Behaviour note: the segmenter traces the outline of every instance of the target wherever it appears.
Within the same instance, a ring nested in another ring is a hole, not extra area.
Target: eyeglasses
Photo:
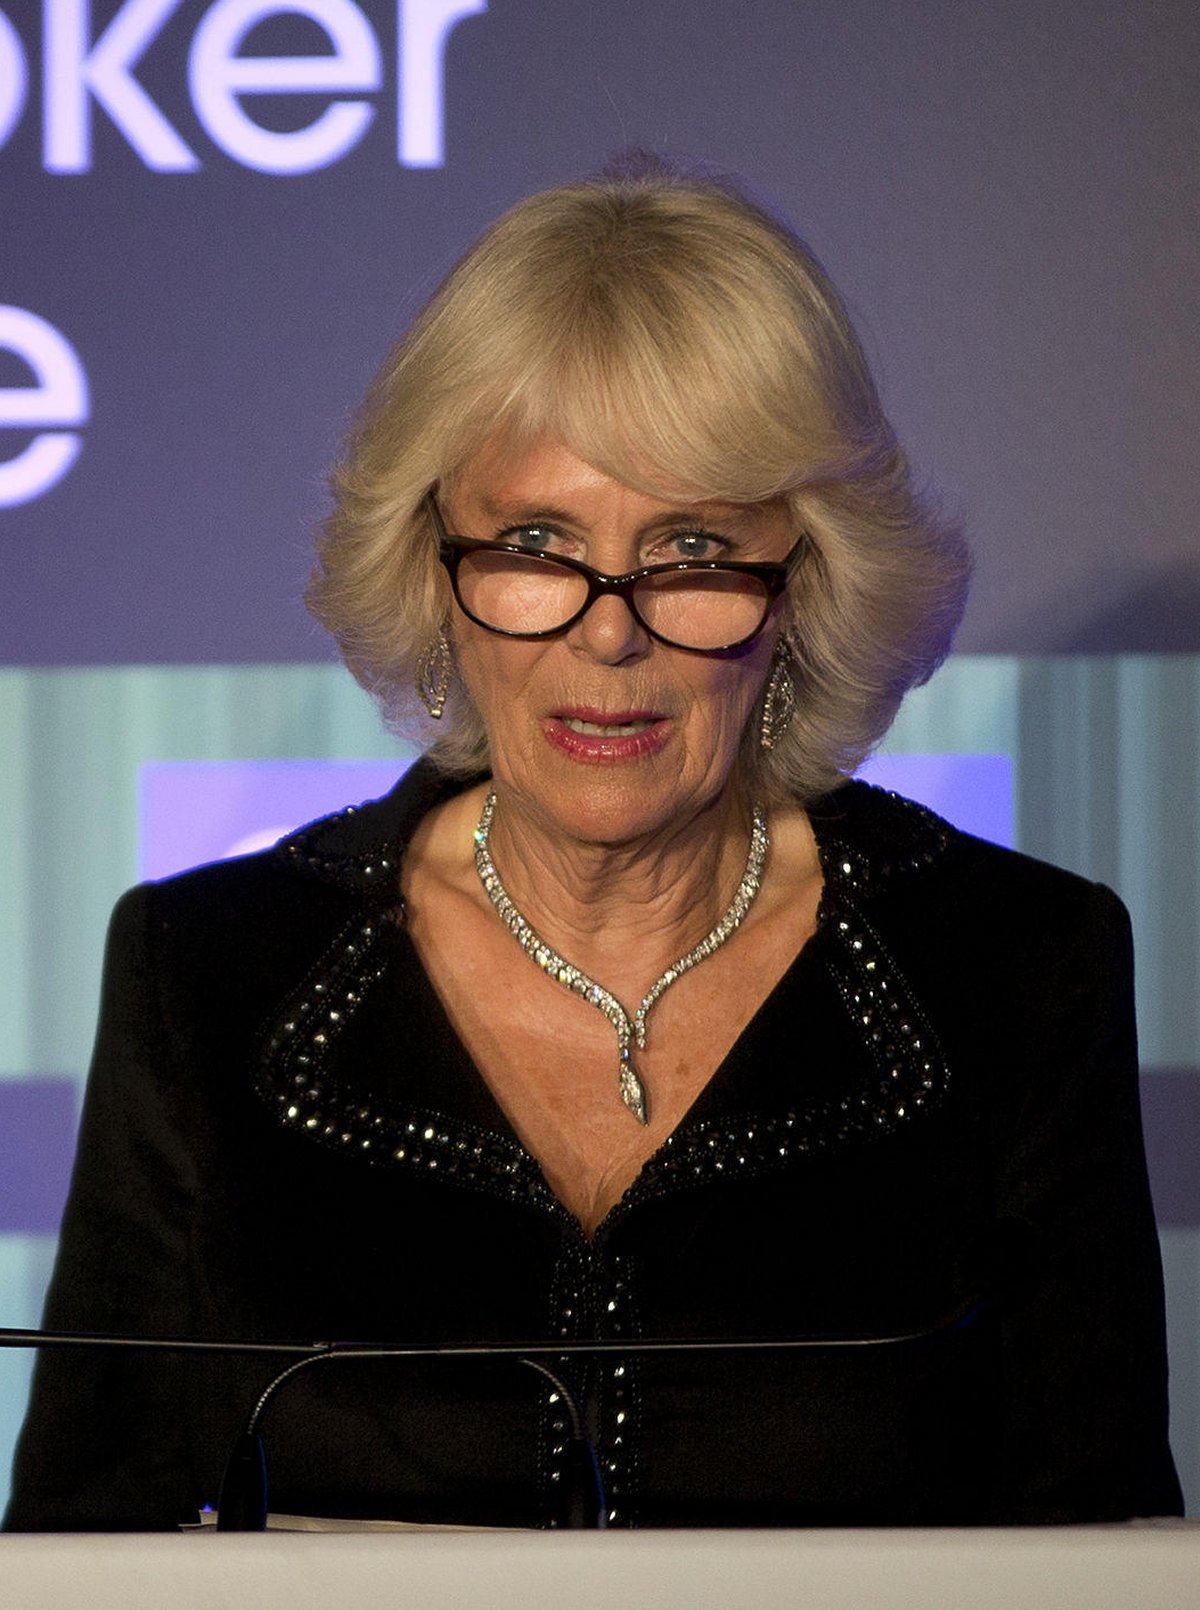
[[[448,573],[459,608],[476,624],[499,635],[532,639],[553,637],[571,628],[602,594],[620,596],[649,637],[674,648],[711,653],[735,649],[753,640],[765,626],[773,603],[783,591],[808,542],[803,532],[783,561],[768,563],[697,560],[647,566],[619,576],[606,575],[579,561],[560,555],[536,553],[515,545],[449,535],[433,494],[427,501],[438,539],[438,556]]]

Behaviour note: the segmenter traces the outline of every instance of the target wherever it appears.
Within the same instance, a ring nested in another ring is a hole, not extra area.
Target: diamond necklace
[[[645,995],[632,1018],[614,995],[560,955],[535,932],[505,890],[490,854],[489,839],[496,801],[495,790],[489,790],[474,837],[474,859],[479,878],[493,906],[522,949],[549,977],[595,1006],[612,1023],[618,1038],[618,1077],[620,1098],[640,1124],[648,1124],[647,1098],[632,1055],[632,1045],[645,1049],[646,1021],[653,1006],[672,983],[721,947],[738,928],[758,893],[769,843],[766,815],[760,803],[753,806],[750,843],[745,871],[731,903],[716,925],[696,946],[666,969]]]

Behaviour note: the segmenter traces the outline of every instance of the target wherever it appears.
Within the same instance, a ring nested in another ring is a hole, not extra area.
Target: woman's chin
[[[652,758],[623,764],[568,762],[543,768],[531,782],[512,776],[506,789],[503,771],[496,772],[502,815],[507,804],[559,844],[570,843],[626,849],[655,839],[666,830],[672,833],[703,811],[722,790],[720,783],[681,776],[673,770],[655,765]]]

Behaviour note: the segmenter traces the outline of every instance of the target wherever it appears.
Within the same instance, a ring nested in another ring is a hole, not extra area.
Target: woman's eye
[[[536,552],[550,552],[556,534],[544,526],[530,525],[509,529],[502,533],[498,540]]]
[[[660,545],[664,562],[670,562],[676,560],[695,561],[717,560],[725,556],[727,545],[722,539],[708,533],[699,531],[686,531],[673,534]]]

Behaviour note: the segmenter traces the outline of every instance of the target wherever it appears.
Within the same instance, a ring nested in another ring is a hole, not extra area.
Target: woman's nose
[[[568,642],[576,652],[584,653],[601,663],[614,665],[641,658],[649,651],[652,640],[623,599],[612,594],[598,597],[568,632]]]

